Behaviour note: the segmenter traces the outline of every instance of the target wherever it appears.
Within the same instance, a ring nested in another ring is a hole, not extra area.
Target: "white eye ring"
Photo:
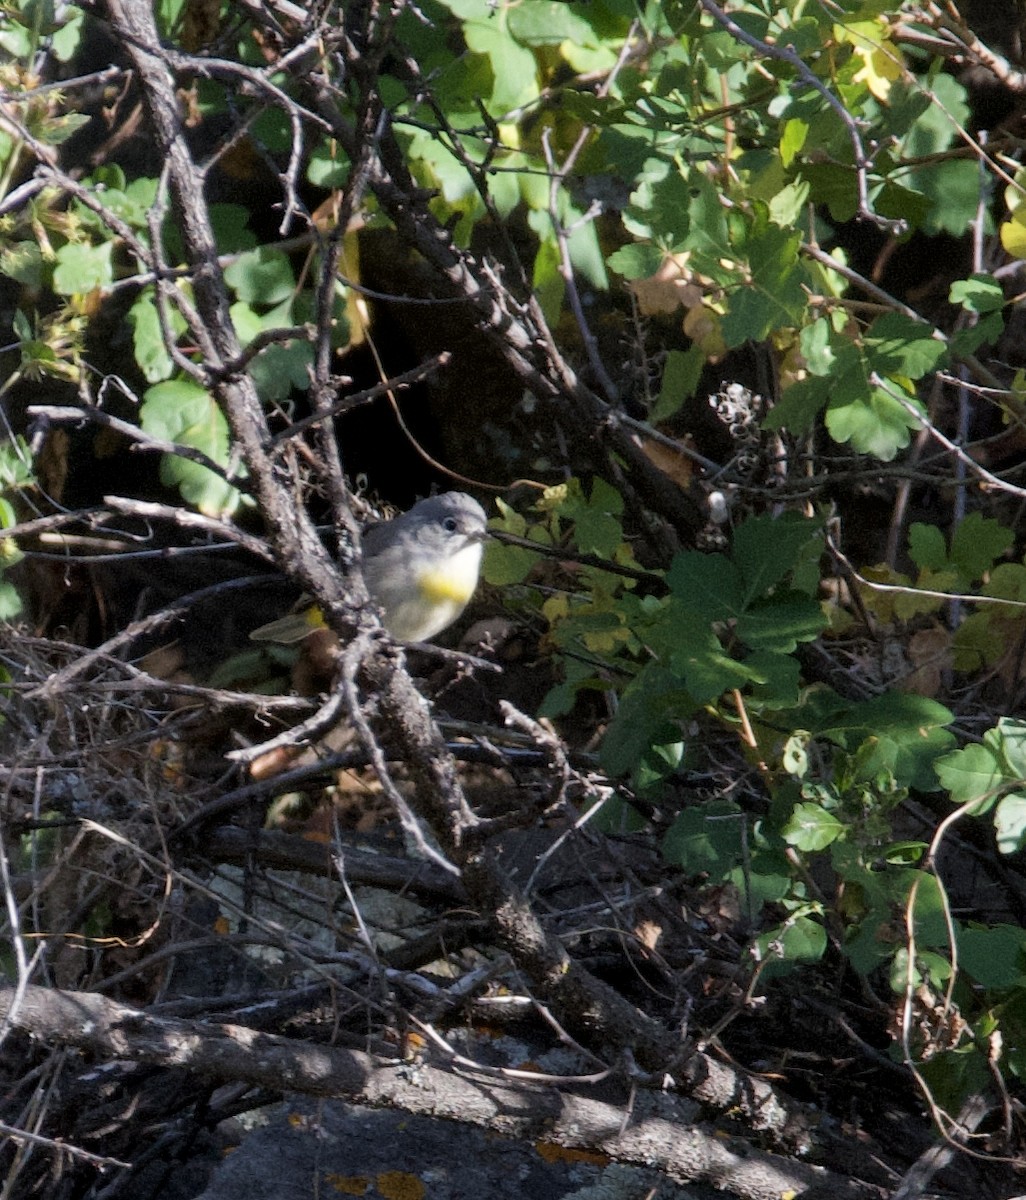
[[[455,533],[458,528],[458,522],[454,517],[450,516],[443,519],[442,525],[445,530],[450,533]]]

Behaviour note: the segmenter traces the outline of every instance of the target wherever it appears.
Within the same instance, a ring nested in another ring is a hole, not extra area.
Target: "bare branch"
[[[149,1015],[94,994],[30,987],[16,1010],[12,1005],[12,988],[0,988],[0,1016],[47,1043],[64,1042],[98,1054],[194,1071],[215,1079],[243,1080],[279,1091],[282,1087],[312,1095],[343,1096],[355,1103],[392,1106],[468,1122],[511,1136],[603,1151],[617,1160],[658,1167],[679,1181],[716,1183],[752,1200],[791,1193],[814,1199],[865,1200],[879,1196],[878,1191],[820,1167],[785,1159],[748,1145],[738,1153],[727,1139],[697,1123],[695,1107],[668,1097],[640,1097],[629,1125],[622,1130],[622,1107],[541,1087],[532,1090],[530,1104],[522,1103],[524,1082],[518,1082],[514,1094],[502,1080],[469,1077],[420,1064],[413,1074],[377,1062],[371,1055],[221,1024],[198,1023]]]
[[[117,433],[133,443],[133,448],[143,451],[174,455],[186,459],[204,467],[224,482],[242,491],[247,490],[245,480],[232,475],[224,467],[197,448],[156,437],[144,431],[141,427],[122,420],[97,407],[86,406],[76,407],[52,405],[32,405],[27,409],[31,417],[41,417],[56,424],[79,426],[87,422],[92,423]]]

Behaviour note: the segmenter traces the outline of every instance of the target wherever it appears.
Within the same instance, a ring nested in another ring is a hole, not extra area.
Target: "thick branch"
[[[620,1161],[660,1168],[680,1182],[709,1182],[752,1200],[775,1200],[786,1193],[808,1200],[867,1200],[880,1192],[822,1169],[745,1147],[740,1153],[714,1131],[695,1125],[695,1106],[665,1097],[641,1098],[628,1113],[619,1105],[572,1095],[553,1088],[511,1084],[491,1077],[475,1080],[426,1065],[411,1073],[396,1063],[384,1065],[369,1055],[263,1033],[241,1026],[202,1023],[152,1016],[93,994],[30,986],[15,1004],[16,989],[0,988],[0,1026],[14,1026],[45,1042],[71,1044],[98,1055],[187,1069],[217,1080],[246,1082],[278,1091],[284,1089],[461,1120],[524,1139],[544,1139],[570,1146],[601,1150]]]

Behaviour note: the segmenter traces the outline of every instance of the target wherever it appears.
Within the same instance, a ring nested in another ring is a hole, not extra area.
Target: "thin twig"
[[[65,667],[57,671],[27,694],[27,699],[49,699],[60,693],[74,679],[78,678],[98,663],[108,660],[119,650],[131,644],[138,639],[182,618],[195,605],[211,597],[219,596],[228,591],[241,590],[253,586],[254,582],[263,582],[263,577],[244,577],[222,582],[186,595],[150,616],[134,622],[95,649],[85,651]]]
[[[314,743],[337,725],[345,710],[345,701],[341,693],[332,693],[309,718],[264,742],[228,752],[225,758],[241,764],[248,764],[278,749]]]
[[[42,418],[61,425],[93,423],[118,434],[133,443],[133,448],[148,452],[172,455],[186,459],[204,467],[228,485],[242,491],[247,490],[245,480],[231,475],[225,467],[197,448],[156,437],[144,431],[141,427],[122,420],[97,407],[87,406],[77,407],[58,405],[30,405],[27,410],[30,417]]]
[[[322,411],[318,411],[293,423],[269,439],[268,449],[273,450],[284,442],[293,439],[307,429],[325,422],[362,404],[367,403],[421,381],[448,365],[452,358],[451,352],[444,351],[435,355],[419,366],[366,389],[347,395]]]
[[[392,778],[385,756],[367,721],[360,703],[356,682],[356,673],[369,652],[370,646],[368,634],[362,633],[343,651],[339,675],[341,686],[339,697],[344,700],[348,714],[383,791],[392,804],[402,826],[421,856],[455,875],[460,875],[459,868],[449,861],[444,854],[428,841],[420,822]]]
[[[55,1153],[58,1158],[65,1154],[73,1158],[78,1159],[100,1168],[114,1167],[127,1169],[131,1168],[132,1164],[115,1158],[96,1154],[69,1143],[62,1139],[52,1139],[5,1123],[0,1120],[0,1134],[10,1137],[13,1141],[47,1148]]]
[[[1020,499],[1026,499],[1026,488],[1019,487],[1004,480],[987,470],[969,456],[960,446],[945,435],[933,424],[922,410],[917,407],[887,379],[872,371],[870,375],[870,382],[884,391],[895,400],[919,423],[928,430],[932,438],[947,450],[965,467],[980,480],[1001,491]]]
[[[735,21],[713,0],[700,0],[703,8],[737,40],[763,56],[787,63],[795,70],[801,80],[820,94],[837,114],[848,132],[853,151],[857,190],[858,215],[896,237],[907,231],[908,223],[903,219],[889,219],[873,211],[868,197],[868,174],[872,164],[866,153],[859,124],[842,102],[812,70],[791,46],[771,44],[750,34]]]

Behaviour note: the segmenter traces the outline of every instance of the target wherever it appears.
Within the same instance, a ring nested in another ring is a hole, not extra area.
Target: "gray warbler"
[[[479,503],[466,493],[451,491],[422,500],[402,515],[370,526],[362,533],[362,570],[371,601],[381,608],[384,628],[397,639],[410,642],[426,641],[443,631],[460,616],[476,589],[487,530],[487,516]],[[299,641],[324,624],[318,608],[301,606],[296,610],[251,632],[253,640],[288,644]]]

